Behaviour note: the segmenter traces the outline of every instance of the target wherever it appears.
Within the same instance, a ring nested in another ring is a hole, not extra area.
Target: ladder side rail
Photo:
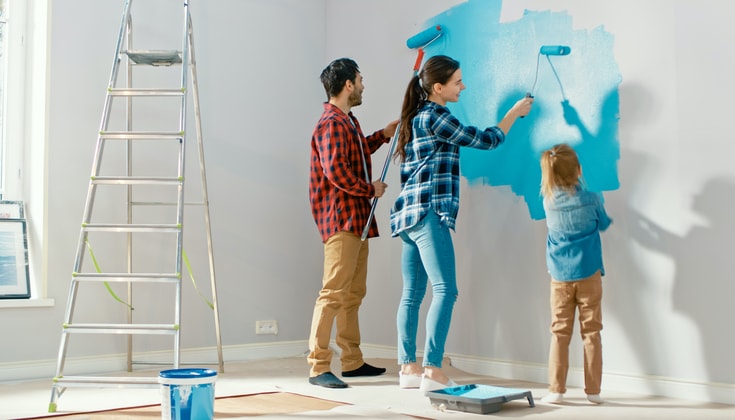
[[[130,31],[128,30],[131,24],[130,8],[133,0],[126,0],[123,12],[120,31],[116,43],[116,47],[108,85],[107,93],[99,126],[97,145],[92,170],[92,177],[99,175],[99,165],[101,161],[104,150],[104,143],[105,139],[102,134],[107,131],[112,104],[113,96],[111,93],[116,86],[120,66],[122,46],[127,39]],[[89,223],[91,215],[91,205],[94,201],[94,192],[90,184],[90,189],[85,206],[85,214],[83,218],[83,223]]]
[[[189,60],[188,40],[187,36],[188,26],[189,5],[188,0],[184,0],[183,19],[181,70],[181,82],[180,87],[182,92],[179,119],[179,130],[182,134],[179,144],[178,178],[183,181],[178,185],[177,198],[177,223],[180,228],[177,234],[176,245],[177,249],[176,251],[175,272],[179,273],[183,273],[183,249],[184,219],[184,189],[186,154],[187,134],[186,130],[187,126],[187,97],[186,90],[188,86],[187,74],[189,70],[188,64]],[[179,368],[180,364],[180,333],[181,317],[182,295],[182,283],[183,277],[180,275],[178,284],[175,291],[174,318],[174,324],[179,326],[174,337],[174,368]]]
[[[129,26],[129,22],[131,18],[130,11],[132,3],[132,0],[125,0],[123,14],[115,50],[113,63],[108,86],[108,90],[114,88],[116,82],[119,69],[119,65],[122,49],[122,45],[124,41],[127,29]]]
[[[133,232],[126,232],[126,265],[128,273],[133,273]],[[133,173],[132,168],[132,162],[133,142],[129,137],[125,142],[126,176],[131,177]],[[128,225],[133,223],[132,205],[133,197],[133,185],[126,185],[126,218]],[[131,334],[126,336],[126,365],[128,373],[133,371],[133,335]],[[127,285],[128,306],[126,316],[128,324],[133,324],[133,283],[129,282]],[[129,132],[133,131],[132,119],[133,115],[132,96],[125,97],[126,105],[126,131]],[[129,89],[133,88],[133,74],[131,60],[126,53],[126,88]],[[133,26],[132,17],[130,17],[126,28],[127,34],[126,51],[132,50],[133,44]]]
[[[202,198],[204,209],[204,213],[207,247],[208,251],[210,280],[215,327],[215,331],[218,360],[218,371],[224,374],[224,367],[220,327],[214,258],[212,234],[206,173],[204,154],[203,139],[199,100],[198,80],[196,68],[196,61],[192,22],[191,15],[187,12],[187,19],[188,23],[187,36],[191,65],[191,72],[192,92],[195,114],[195,124],[197,144],[199,153],[199,166],[201,178]]]
[[[85,203],[77,249],[73,272],[76,273],[81,272],[84,259],[86,242],[88,238],[88,232],[84,229],[84,225],[90,222],[96,190],[96,185],[90,178],[90,182]],[[77,283],[73,278],[67,304],[64,320],[64,324],[71,324],[76,299]],[[104,139],[98,136],[92,170],[92,177],[99,175],[99,166],[104,150]],[[100,132],[107,128],[106,127],[111,105],[111,96],[108,94],[105,101],[103,113],[100,124]],[[123,22],[127,21],[126,17],[129,12],[130,0],[126,0],[126,6],[124,12]],[[118,61],[116,52],[116,57],[113,67],[111,84],[118,73],[114,70],[117,66]],[[121,39],[118,39],[118,53],[121,45]],[[120,32],[120,38],[124,34]]]
[[[102,115],[99,134],[105,130],[109,116],[111,104],[111,97],[108,92],[115,82],[119,66],[120,53],[124,35],[124,29],[130,14],[131,0],[126,0],[123,9],[122,19],[108,85],[108,90]],[[77,292],[77,281],[72,277],[64,318],[64,325],[71,323],[74,310]],[[63,375],[68,344],[68,335],[63,329],[59,350],[55,378]],[[81,227],[74,267],[74,272],[79,272],[82,268],[85,244],[88,236],[86,231]],[[84,209],[83,224],[88,223],[90,218],[96,190],[96,185],[90,181],[89,187]],[[99,171],[99,165],[103,152],[104,139],[98,136],[92,171],[93,176],[98,175]],[[49,412],[55,412],[58,399],[64,391],[65,387],[54,383],[51,390],[51,396],[49,404]]]
[[[83,264],[83,258],[85,254],[84,249],[87,238],[87,233],[82,226],[79,238],[73,272],[80,272]],[[85,202],[82,225],[89,223],[91,216],[92,204],[94,200],[96,189],[95,184],[90,180],[89,190]],[[64,320],[65,325],[70,323],[73,311],[76,294],[76,284],[73,280],[69,295]],[[93,163],[92,174],[93,177],[99,174],[99,161],[103,153],[103,139],[98,138],[96,147],[95,158]],[[104,130],[109,113],[111,98],[108,94],[106,99],[100,125],[100,130]],[[124,23],[126,20],[125,16],[129,10],[129,0],[127,0],[123,20]],[[114,69],[117,64],[117,53],[115,61],[113,65],[112,78],[116,73]],[[118,39],[118,52],[121,44],[121,39]],[[120,36],[123,36],[122,31]]]

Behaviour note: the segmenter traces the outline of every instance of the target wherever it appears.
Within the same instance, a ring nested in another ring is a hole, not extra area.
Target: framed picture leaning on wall
[[[0,299],[15,299],[30,298],[30,285],[28,261],[27,240],[26,221],[21,219],[8,219],[0,218]]]
[[[0,218],[5,219],[23,219],[25,218],[23,205],[23,201],[10,201],[0,200]]]

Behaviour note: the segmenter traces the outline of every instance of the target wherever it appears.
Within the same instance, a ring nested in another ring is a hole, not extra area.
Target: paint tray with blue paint
[[[496,412],[501,410],[502,404],[513,400],[527,398],[530,407],[535,407],[531,391],[526,390],[477,384],[464,385],[426,392],[426,396],[430,398],[431,405],[440,410],[447,410],[461,411],[478,414],[487,414]]]

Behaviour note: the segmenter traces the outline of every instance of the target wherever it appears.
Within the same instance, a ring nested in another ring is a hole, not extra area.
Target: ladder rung
[[[88,333],[111,334],[175,334],[179,329],[177,325],[169,324],[66,324],[63,330],[66,333]]]
[[[100,138],[114,140],[126,140],[149,139],[171,139],[180,140],[184,137],[184,132],[145,131],[135,132],[129,131],[108,131],[100,133]]]
[[[124,96],[128,97],[131,96],[184,96],[186,92],[183,88],[172,89],[150,88],[108,88],[108,94],[112,96]]]
[[[104,184],[127,185],[178,185],[183,182],[183,178],[175,177],[144,177],[134,176],[126,177],[122,176],[118,177],[102,176],[96,176],[91,178],[91,182],[95,184]]]
[[[181,277],[180,274],[174,273],[73,273],[73,278],[79,281],[88,281],[92,282],[96,281],[119,282],[166,283],[175,283],[179,282]]]
[[[111,232],[172,232],[176,233],[181,231],[181,226],[174,224],[85,224],[81,227],[86,231]]]
[[[134,206],[178,206],[178,202],[170,201],[172,202],[158,202],[148,201],[144,202],[140,201],[132,201],[130,204]],[[204,206],[206,203],[199,201],[197,202],[185,202],[184,205],[189,206]]]
[[[181,366],[200,366],[198,367],[207,366],[214,366],[218,365],[218,361],[195,361],[187,361],[186,362],[182,361],[178,364]],[[134,365],[144,366],[145,365],[156,366],[167,365],[171,365],[171,362],[146,361],[144,360],[131,360],[130,363]]]
[[[157,377],[106,377],[84,376],[62,376],[53,378],[53,382],[67,387],[135,387],[155,388],[160,387]]]
[[[141,65],[164,66],[169,66],[175,64],[180,64],[182,61],[181,56],[181,52],[177,50],[138,50],[134,51],[122,51],[122,53],[127,55],[133,63]]]

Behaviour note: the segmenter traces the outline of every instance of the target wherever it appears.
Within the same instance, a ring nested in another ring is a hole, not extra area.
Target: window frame
[[[54,306],[54,300],[47,298],[47,252],[44,245],[48,235],[46,227],[47,221],[46,210],[48,119],[51,0],[4,0],[7,18],[5,72],[5,90],[2,98],[4,110],[2,153],[3,200],[24,201],[28,232],[29,267],[31,287],[31,299],[0,300],[0,308],[11,307],[45,307]]]
[[[3,112],[0,116],[3,120],[1,138],[0,158],[2,162],[0,177],[0,193],[3,199],[23,201],[22,181],[20,177],[24,159],[23,148],[23,143],[13,139],[24,139],[25,112],[26,114],[25,87],[27,82],[25,73],[26,65],[26,17],[28,9],[28,2],[15,0],[4,0],[5,12],[5,31],[3,39],[5,55],[3,63],[3,80],[2,107]]]
[[[0,31],[2,31],[2,35],[0,38],[0,128],[0,198],[1,200],[5,190],[5,176],[4,172],[5,168],[5,131],[7,126],[6,119],[7,99],[6,89],[7,83],[7,77],[8,35],[7,6],[8,0],[0,0]]]

